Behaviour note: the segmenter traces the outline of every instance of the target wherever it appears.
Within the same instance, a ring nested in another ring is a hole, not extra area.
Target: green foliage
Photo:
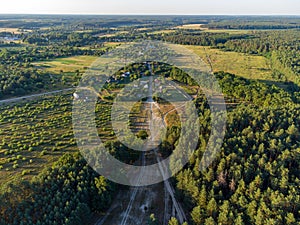
[[[284,104],[292,103],[293,101],[292,95],[281,88],[274,85],[269,85],[265,83],[253,80],[249,80],[232,74],[221,72],[217,72],[216,76],[222,89],[222,91],[226,96],[230,102],[242,102],[246,103],[259,105],[267,107],[272,106],[278,106]]]
[[[179,224],[176,218],[172,217],[170,221],[169,220],[168,225],[179,225]]]
[[[241,39],[247,38],[250,36],[246,35],[234,35],[226,33],[207,33],[205,32],[195,33],[179,31],[178,32],[172,33],[168,35],[164,35],[162,39],[166,41],[178,44],[191,45],[212,46],[216,46],[219,44],[223,44],[230,40]]]
[[[26,224],[85,224],[89,219],[91,215],[91,211],[105,210],[111,202],[115,187],[112,183],[107,181],[101,177],[89,167],[84,159],[78,154],[73,155],[67,154],[62,157],[50,168],[46,169],[30,183],[23,183],[18,186],[11,186],[11,190],[0,195],[0,209],[1,221],[7,225],[14,224],[21,224],[18,222],[22,221]]]
[[[156,219],[154,214],[151,214],[148,221],[148,225],[158,225],[158,223],[157,219]]]
[[[143,140],[147,139],[148,135],[147,131],[143,130],[141,130],[137,133],[137,137],[143,139]]]
[[[191,217],[194,224],[288,224],[294,224],[299,216],[299,199],[300,194],[297,188],[299,167],[299,127],[295,124],[300,124],[300,105],[292,99],[293,92],[289,92],[274,86],[270,86],[262,82],[249,80],[221,72],[217,76],[225,95],[226,101],[235,106],[228,109],[228,116],[226,134],[219,154],[211,166],[204,171],[197,171],[207,142],[207,133],[210,129],[209,117],[202,117],[202,123],[207,129],[200,132],[199,141],[199,146],[187,167],[176,175],[178,195],[182,200],[187,210],[191,212]],[[200,96],[195,100],[201,116],[206,114],[205,99]]]

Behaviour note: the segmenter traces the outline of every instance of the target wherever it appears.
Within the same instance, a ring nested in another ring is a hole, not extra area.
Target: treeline
[[[9,43],[5,41],[1,41],[0,39],[0,48],[7,47],[20,47],[20,45],[13,42]]]
[[[227,50],[232,50],[240,52],[255,54],[260,54],[262,55],[268,53],[269,51],[280,50],[295,50],[299,49],[300,45],[300,40],[299,42],[300,34],[300,30],[292,30],[280,31],[273,30],[275,31],[252,31],[252,39],[235,40],[231,40],[226,43],[223,47]]]
[[[234,16],[225,16],[223,17],[215,18],[215,20],[211,20],[208,24],[203,25],[203,27],[206,27],[212,29],[291,29],[300,28],[300,23],[298,18],[292,16],[288,17],[288,16],[283,17],[269,16],[242,16],[238,17]]]
[[[241,39],[250,38],[250,36],[248,35],[234,35],[226,33],[210,33],[204,32],[198,33],[194,33],[176,32],[176,33],[168,35],[161,35],[160,39],[164,41],[165,41],[178,44],[191,45],[212,46],[216,46],[219,44],[223,44],[230,40]]]
[[[66,154],[61,158],[51,167],[45,170],[40,174],[31,182],[24,182],[20,184],[13,185],[9,185],[8,190],[0,195],[0,224],[11,225],[19,225],[23,224],[29,225],[34,224],[47,225],[62,225],[60,224],[79,225],[86,224],[91,219],[91,212],[96,211],[98,212],[106,210],[112,200],[115,189],[115,185],[93,171],[79,153],[74,155]]]
[[[50,31],[46,32],[37,32],[24,34],[20,35],[20,39],[21,38],[23,42],[31,44],[42,45],[56,44],[61,45],[74,46],[81,47],[79,46],[93,45],[97,44],[98,39],[93,33],[85,32],[73,32]]]
[[[110,15],[44,15],[0,15],[0,27],[9,28],[19,28],[20,30],[24,29],[28,30],[43,31],[47,29],[53,29],[59,28],[63,30],[91,30],[107,28],[125,28],[131,27],[142,28],[149,27],[172,26],[181,25],[183,21],[188,22],[192,19],[187,17],[169,16],[148,16]]]
[[[210,29],[244,29],[246,30],[259,29],[263,30],[268,29],[272,30],[277,29],[293,29],[300,28],[300,24],[278,24],[262,23],[259,23],[255,24],[234,24],[236,25],[228,24],[210,24],[202,27],[206,27]]]

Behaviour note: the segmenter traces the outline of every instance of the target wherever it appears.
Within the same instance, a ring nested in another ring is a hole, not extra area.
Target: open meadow
[[[193,51],[197,54],[209,65],[211,64],[212,68],[214,72],[222,71],[227,72],[250,79],[272,80],[272,71],[270,67],[268,59],[262,56],[255,56],[242,53],[232,52],[228,52],[208,47],[200,46],[184,46]]]
[[[98,57],[94,56],[72,56],[74,57],[69,57],[57,58],[52,60],[46,61],[42,61],[33,63],[33,65],[37,66],[37,67],[49,72],[55,73],[68,72],[73,72],[77,70],[82,71],[86,70]]]

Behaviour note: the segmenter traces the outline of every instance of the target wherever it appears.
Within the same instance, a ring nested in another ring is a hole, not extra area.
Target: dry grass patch
[[[197,54],[209,65],[209,61],[211,62],[212,66],[214,72],[223,71],[231,73],[250,79],[273,80],[272,75],[272,71],[270,67],[270,64],[268,59],[262,56],[255,56],[242,53],[232,52],[228,52],[217,49],[209,48],[211,47],[195,46],[184,46],[193,51]]]

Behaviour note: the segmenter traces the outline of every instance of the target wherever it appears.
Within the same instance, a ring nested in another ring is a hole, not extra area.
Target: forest
[[[299,220],[299,177],[297,173],[299,169],[299,130],[297,126],[299,122],[299,105],[292,100],[290,93],[270,87],[258,82],[248,85],[246,80],[221,72],[218,76],[226,96],[235,101],[239,99],[243,102],[228,114],[227,132],[222,146],[222,150],[216,161],[207,170],[200,173],[197,165],[202,156],[206,143],[205,138],[207,134],[200,135],[201,143],[190,162],[189,166],[176,176],[176,182],[178,193],[185,205],[191,212],[192,224],[297,224]],[[205,124],[209,124],[209,118],[205,118],[207,108],[203,113]]]
[[[91,211],[100,211],[105,210],[107,206],[111,203],[115,189],[115,185],[99,175],[89,167],[81,155],[77,154],[66,154],[61,158],[50,168],[44,169],[31,183],[25,182],[18,184],[12,184],[8,186],[5,194],[1,195],[1,217],[0,224],[58,224],[80,225],[90,221]]]

